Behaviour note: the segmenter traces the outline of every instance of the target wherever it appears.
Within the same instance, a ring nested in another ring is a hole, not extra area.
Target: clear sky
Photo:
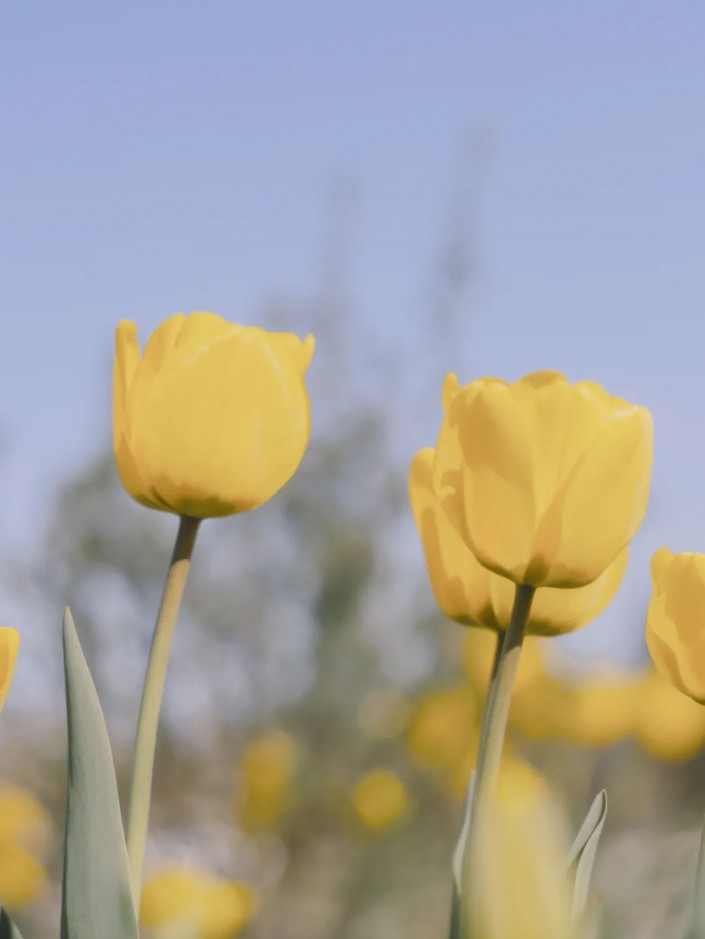
[[[415,328],[446,216],[460,141],[468,128],[481,128],[490,152],[479,201],[480,273],[472,308],[472,348],[457,351],[453,366],[464,381],[484,372],[512,378],[537,367],[559,367],[573,379],[590,378],[654,411],[657,462],[649,519],[637,540],[624,594],[584,642],[597,652],[635,653],[639,640],[633,630],[615,643],[613,635],[646,597],[648,557],[659,544],[705,551],[705,262],[705,5],[623,0],[469,3],[191,2],[55,3],[25,1],[0,6],[0,422],[4,451],[0,467],[0,511],[9,543],[27,543],[48,497],[49,484],[110,439],[109,378],[113,328],[120,318],[137,320],[143,337],[164,317],[179,310],[211,309],[240,322],[256,321],[265,300],[310,292],[320,259],[326,186],[337,173],[356,178],[361,201],[351,281],[362,312],[392,333]],[[427,429],[409,425],[409,451],[431,442]]]

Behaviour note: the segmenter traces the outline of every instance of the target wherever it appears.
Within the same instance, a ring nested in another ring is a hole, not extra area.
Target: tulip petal
[[[241,328],[209,344],[207,354],[171,358],[155,377],[142,402],[141,444],[146,469],[162,499],[173,511],[198,517],[224,515],[253,508],[270,498],[291,477],[302,457],[309,437],[309,406],[306,390],[294,364],[259,330]]]
[[[537,589],[532,605],[527,633],[542,636],[555,636],[574,631],[593,621],[606,607],[612,600],[620,585],[627,566],[628,548],[624,548],[613,562],[596,580],[582,587],[568,588],[542,587]]]
[[[662,675],[678,689],[701,703],[705,703],[705,555],[688,552],[676,555],[667,553],[662,549],[652,558],[652,574],[654,578],[654,587],[646,618],[646,639],[652,659]]]
[[[183,314],[177,314],[160,325],[147,342],[144,356],[140,358],[136,325],[128,321],[120,323],[116,331],[116,349],[114,371],[113,437],[116,463],[121,482],[131,496],[148,507],[164,510],[166,506],[154,489],[142,460],[139,433],[140,401],[172,344],[183,319]]]
[[[444,381],[442,388],[442,404],[444,413],[447,413],[451,403],[460,388],[458,377],[453,373],[448,373]]]
[[[137,337],[137,329],[134,323],[123,320],[116,329],[114,366],[113,371],[113,441],[116,464],[121,481],[124,487],[132,497],[140,501],[149,500],[149,486],[142,476],[134,458],[129,444],[128,421],[128,399],[133,381],[140,362],[140,352]]]
[[[490,578],[495,577],[478,563],[443,511],[433,489],[432,481],[435,452],[431,447],[417,453],[411,465],[409,481],[410,502],[422,543],[431,585],[436,600],[442,612],[451,619],[462,623],[494,629],[501,628],[494,614],[490,594]],[[512,585],[505,581],[513,593]]]
[[[278,349],[282,358],[289,358],[294,364],[303,379],[309,366],[315,349],[315,341],[313,335],[309,334],[302,341],[297,335],[290,333],[266,333],[262,331],[264,339]]]
[[[18,631],[11,627],[1,627],[0,632],[0,708],[2,708],[13,678],[20,642],[20,636]]]
[[[605,421],[555,498],[537,538],[537,552],[544,550],[552,554],[550,569],[542,582],[548,586],[579,586],[593,581],[603,572],[635,534],[643,518],[647,504],[652,461],[652,426],[650,414],[646,409],[630,406],[611,416]]]
[[[497,573],[507,576],[516,582],[523,582],[532,559],[532,546],[536,515],[532,438],[528,415],[506,383],[493,379],[472,383],[457,393],[451,403],[445,424],[457,435],[462,456],[460,499],[448,505],[449,514],[461,512],[469,546],[480,563]]]
[[[199,311],[188,314],[183,320],[174,343],[174,347],[180,354],[194,348],[206,347],[210,342],[232,334],[243,327],[229,322],[224,318],[213,312]]]

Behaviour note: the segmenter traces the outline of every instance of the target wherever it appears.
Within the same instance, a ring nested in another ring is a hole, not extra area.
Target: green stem
[[[487,734],[489,710],[488,703],[495,682],[504,644],[505,631],[498,630],[496,634],[496,646],[488,682],[483,709],[481,731],[479,747],[484,748]],[[449,931],[449,939],[460,939],[461,917],[461,885],[456,878],[454,854],[454,872],[452,888],[451,913]],[[463,862],[464,844],[466,844],[473,793],[474,772],[469,779],[464,803],[461,830],[455,852],[461,852],[461,868]]]
[[[536,588],[529,585],[518,584],[510,619],[501,648],[498,643],[498,654],[485,703],[481,736],[475,773],[473,795],[469,816],[468,832],[462,865],[463,895],[467,899],[468,892],[466,888],[469,879],[470,859],[474,849],[473,844],[476,834],[477,820],[484,802],[496,789],[514,683],[533,598]],[[462,916],[464,922],[466,915],[464,902]]]
[[[479,739],[478,753],[482,750],[486,749],[486,745],[489,728],[491,710],[490,703],[493,695],[500,663],[502,658],[506,636],[506,630],[497,631],[496,640],[496,645],[488,683],[482,715],[480,741]]]
[[[127,826],[127,849],[134,907],[139,910],[145,849],[147,834],[157,731],[162,697],[172,637],[187,578],[200,519],[182,516],[180,522],[153,635],[141,701],[136,737]]]

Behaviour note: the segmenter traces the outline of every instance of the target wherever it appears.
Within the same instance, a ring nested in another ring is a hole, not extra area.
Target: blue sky
[[[648,521],[638,538],[623,597],[581,643],[589,652],[634,654],[641,639],[618,623],[646,601],[648,557],[658,545],[705,550],[705,390],[703,302],[705,295],[705,133],[702,98],[705,81],[705,7],[692,3],[621,2],[375,3],[40,3],[5,3],[0,10],[0,238],[2,350],[0,421],[5,449],[0,466],[0,504],[6,545],[31,545],[54,481],[110,440],[109,379],[113,328],[121,317],[137,321],[143,338],[164,317],[179,310],[212,309],[236,321],[255,322],[271,297],[305,297],[315,285],[320,258],[327,186],[340,173],[354,178],[360,197],[351,274],[352,293],[363,315],[389,335],[412,333],[426,306],[433,265],[447,217],[460,141],[470,128],[489,145],[478,198],[479,275],[468,310],[470,342],[448,363],[465,380],[488,372],[511,378],[538,367],[562,368],[573,380],[588,377],[653,410],[656,428],[654,492]],[[406,415],[403,436],[412,450],[431,442],[429,427]],[[307,331],[304,315],[291,328]]]

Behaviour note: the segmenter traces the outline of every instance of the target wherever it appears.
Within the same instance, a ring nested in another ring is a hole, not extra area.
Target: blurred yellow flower
[[[651,657],[659,672],[677,689],[700,703],[705,703],[705,555],[688,552],[675,554],[663,546],[654,555],[651,562],[652,594],[646,618],[646,639]]]
[[[613,669],[597,668],[576,682],[564,698],[565,715],[563,724],[565,737],[572,742],[589,747],[601,747],[611,745],[632,735],[642,688],[640,676],[632,674],[625,674]]]
[[[235,939],[255,915],[257,903],[255,891],[244,884],[223,879],[203,870],[179,864],[166,864],[152,873],[145,881],[141,899],[140,920],[142,927],[155,939]]]
[[[247,744],[243,750],[237,772],[239,779],[236,801],[236,813],[243,828],[250,831],[274,827],[292,803],[292,788],[298,764],[298,747],[293,737],[278,729],[271,729],[262,733]]]
[[[3,785],[0,789],[0,905],[11,911],[23,908],[37,896],[47,883],[47,875],[43,865],[36,855],[42,853],[46,848],[51,826],[48,813],[31,793],[17,786]]]
[[[546,672],[540,681],[524,685],[513,698],[509,721],[512,732],[526,739],[535,741],[564,740],[571,737],[570,725],[573,718],[573,696],[574,690],[570,683]]]
[[[514,600],[515,586],[511,580],[492,572],[479,563],[443,509],[433,484],[435,450],[428,448],[418,452],[412,462],[409,481],[410,501],[423,547],[431,585],[437,604],[446,616],[460,623],[495,630],[505,630],[508,624]],[[619,587],[627,564],[627,550],[626,546],[594,582],[571,590],[547,587],[538,590],[533,600],[527,626],[527,634],[551,636],[569,632],[587,624],[597,616],[611,600]]]
[[[303,379],[313,353],[314,340],[232,324],[211,312],[172,315],[153,332],[141,357],[135,324],[125,320],[117,326],[113,386],[113,428],[114,450],[119,476],[129,495],[148,507],[200,518],[220,516],[246,511],[266,502],[290,479],[301,461],[309,439],[309,400]]]
[[[705,710],[697,703],[678,691],[654,669],[649,669],[641,680],[637,697],[634,733],[636,738],[646,751],[656,758],[670,761],[687,760],[696,754],[705,744]]]
[[[46,872],[42,864],[33,854],[9,839],[0,843],[0,904],[10,912],[21,909],[33,901],[46,885],[48,880]]]
[[[577,939],[578,933],[571,914],[571,901],[564,874],[565,840],[562,820],[555,808],[547,785],[537,772],[527,765],[517,761],[513,766],[505,761],[496,796],[487,803],[477,822],[477,837],[471,842],[470,879],[465,885],[469,923],[468,939]]]
[[[29,791],[14,785],[0,785],[0,842],[11,840],[25,847],[38,851],[43,850],[46,846],[51,828],[49,813]]]
[[[460,389],[456,377],[449,374],[444,386],[444,417],[433,458],[432,485],[441,506],[469,550],[483,566],[516,582],[542,587],[582,587],[600,577],[634,536],[646,509],[652,460],[652,421],[648,410],[611,396],[597,383],[585,381],[570,385],[559,372],[540,371],[511,384],[495,378],[478,379]]]
[[[408,817],[410,810],[410,801],[405,785],[396,773],[389,769],[377,768],[367,772],[357,780],[353,792],[353,806],[358,817],[365,827],[374,832],[380,832],[397,825]]]
[[[1,709],[9,690],[14,673],[19,648],[20,638],[18,631],[11,627],[0,627],[0,709]]]
[[[448,688],[429,691],[421,697],[411,717],[408,734],[409,755],[418,766],[434,770],[454,770],[466,761],[469,755],[474,755],[479,735],[480,714],[477,699],[470,685],[462,684]]]

